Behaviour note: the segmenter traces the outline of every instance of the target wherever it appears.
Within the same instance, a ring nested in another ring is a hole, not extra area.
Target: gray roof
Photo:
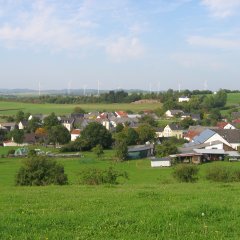
[[[183,130],[183,129],[180,125],[175,123],[168,124],[168,126],[173,130]]]
[[[220,144],[224,144],[220,141],[215,141],[211,142],[198,144],[184,144],[184,147],[182,147],[178,148],[179,152],[184,153],[192,151],[195,149],[200,149],[213,145]]]
[[[214,133],[215,132],[225,139],[227,142],[232,143],[240,143],[240,130],[238,129],[214,129]]]
[[[221,149],[194,149],[194,152],[201,154],[219,154],[221,155],[226,154],[225,150]]]
[[[145,145],[141,145],[129,146],[128,148],[128,152],[134,152],[146,150],[153,149],[154,147],[154,145],[152,144],[147,144]]]

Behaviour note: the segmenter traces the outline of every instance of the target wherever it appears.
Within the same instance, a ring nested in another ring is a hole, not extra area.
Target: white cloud
[[[237,13],[240,9],[240,1],[238,0],[201,0],[201,3],[208,8],[212,16],[219,18],[225,18],[233,15]]]
[[[142,56],[144,52],[144,48],[140,42],[141,41],[137,38],[135,37],[120,37],[114,41],[110,42],[106,47],[106,51],[109,55],[112,58],[117,61],[121,61],[127,58],[134,58],[132,59],[138,58]]]
[[[191,45],[205,47],[209,47],[221,49],[240,49],[240,40],[224,39],[225,38],[212,37],[194,36],[190,36],[187,40],[187,42]]]

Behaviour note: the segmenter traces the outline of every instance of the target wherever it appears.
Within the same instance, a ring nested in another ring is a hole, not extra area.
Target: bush
[[[15,149],[9,149],[7,154],[8,156],[13,155],[14,155],[15,151]]]
[[[37,156],[30,158],[26,159],[23,163],[23,165],[18,171],[16,177],[16,185],[33,186],[33,185],[38,186],[43,186],[52,184],[61,185],[67,184],[67,176],[64,172],[64,168],[55,161],[41,156]]]
[[[86,169],[81,172],[80,175],[80,183],[90,185],[113,184],[118,184],[118,181],[117,181],[119,177],[128,178],[128,176],[126,172],[120,172],[110,167],[109,168],[105,170],[93,168]]]
[[[239,182],[240,180],[240,170],[231,168],[229,167],[217,166],[219,167],[216,167],[208,169],[206,176],[207,179],[216,182]]]
[[[198,172],[199,170],[197,166],[193,165],[189,165],[179,164],[181,165],[177,165],[174,170],[173,175],[179,182],[196,182],[198,178],[197,177]]]

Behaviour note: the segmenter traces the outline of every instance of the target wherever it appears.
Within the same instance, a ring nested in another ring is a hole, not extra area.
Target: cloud
[[[240,48],[240,40],[225,39],[223,38],[212,37],[194,36],[190,36],[187,40],[187,42],[191,45],[204,47],[208,47],[222,49],[235,49],[239,50]]]
[[[206,6],[209,10],[212,16],[216,17],[217,18],[225,18],[233,15],[237,13],[240,9],[240,1],[238,0],[201,0],[202,5]]]
[[[135,37],[120,37],[115,40],[116,41],[111,41],[106,47],[106,51],[108,55],[112,58],[117,61],[121,61],[127,58],[134,59],[138,58],[142,56],[144,52],[144,48],[139,39]]]

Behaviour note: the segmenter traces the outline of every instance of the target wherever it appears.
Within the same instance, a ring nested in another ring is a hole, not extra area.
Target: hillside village
[[[164,166],[169,166],[173,163],[179,162],[200,164],[204,162],[227,159],[231,161],[235,161],[240,160],[239,147],[240,149],[240,131],[239,127],[240,119],[240,112],[236,112],[232,111],[230,120],[219,116],[214,123],[207,126],[206,122],[201,113],[197,113],[197,111],[187,112],[182,108],[167,109],[165,105],[165,110],[160,116],[154,111],[149,109],[138,113],[124,111],[106,112],[90,112],[86,113],[77,106],[71,114],[63,116],[58,116],[54,112],[49,115],[24,113],[23,111],[19,111],[12,122],[0,122],[0,139],[2,147],[21,147],[32,146],[59,147],[61,152],[76,152],[90,150],[100,144],[103,149],[115,149],[123,143],[124,145],[121,150],[124,154],[118,158],[122,160],[136,158],[151,157],[151,167]],[[95,137],[100,139],[94,144],[86,141],[86,132],[95,130],[101,125]],[[193,100],[189,97],[181,96],[175,100],[182,104],[189,104]],[[101,138],[105,137],[109,134],[109,139],[104,142]],[[100,136],[103,128],[105,130],[104,137]]]

